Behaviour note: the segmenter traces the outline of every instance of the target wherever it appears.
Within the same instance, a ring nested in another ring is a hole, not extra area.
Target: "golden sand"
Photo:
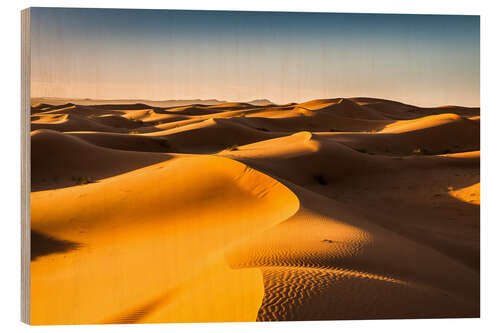
[[[391,101],[366,98],[338,98],[283,105],[254,105],[246,103],[152,107],[143,104],[85,105],[42,103],[32,106],[32,182],[31,205],[32,246],[31,277],[31,320],[32,324],[129,323],[402,318],[479,317],[479,210],[480,198],[479,109],[455,107],[421,108]]]

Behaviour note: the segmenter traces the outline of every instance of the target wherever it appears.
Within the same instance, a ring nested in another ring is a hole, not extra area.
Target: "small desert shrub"
[[[235,151],[239,150],[238,146],[236,145],[232,145],[228,147],[224,150],[231,151]]]
[[[314,176],[315,181],[321,185],[328,185],[328,182],[324,176],[325,175],[319,174],[315,175]]]
[[[88,177],[82,176],[78,177],[72,177],[73,181],[75,181],[76,185],[83,185],[91,183],[95,183],[96,182],[92,179]]]
[[[170,148],[171,146],[167,139],[162,139],[164,138],[160,139],[159,138],[159,143],[161,147],[166,148]]]
[[[422,151],[424,155],[431,155],[433,154],[432,151],[429,150],[425,148],[423,148]]]
[[[432,155],[432,152],[424,147],[422,148],[417,148],[412,151],[415,154]]]
[[[357,148],[359,149],[354,149],[357,151],[361,153],[368,153],[368,151],[364,148]]]

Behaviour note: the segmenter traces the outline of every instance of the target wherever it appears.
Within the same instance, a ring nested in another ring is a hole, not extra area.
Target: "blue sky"
[[[259,12],[138,10],[49,8],[32,8],[32,96],[113,99],[143,98],[157,100],[170,99],[215,98],[233,101],[246,101],[258,98],[267,98],[277,103],[298,102],[318,98],[366,96],[386,98],[424,106],[449,105],[479,106],[479,16],[349,14]]]

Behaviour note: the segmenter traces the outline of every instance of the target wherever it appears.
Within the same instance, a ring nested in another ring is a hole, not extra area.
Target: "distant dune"
[[[157,101],[137,99],[112,99],[108,100],[100,99],[74,99],[68,98],[46,97],[36,97],[31,99],[32,105],[39,104],[46,104],[59,105],[69,103],[82,105],[117,104],[147,104],[156,107],[172,107],[192,104],[215,105],[225,103],[227,101],[220,101],[216,99],[209,99],[205,100],[201,99],[181,100],[167,100]]]
[[[185,322],[479,317],[480,147],[480,109],[455,106],[425,108],[382,99],[361,97],[324,99],[278,105],[264,99],[245,102],[206,100],[181,101],[32,99],[31,122],[31,210],[32,242],[31,281],[31,320],[33,324],[76,324]]]
[[[275,104],[267,99],[256,99],[254,100],[248,102],[248,103],[253,105],[262,106],[269,105],[271,105]]]

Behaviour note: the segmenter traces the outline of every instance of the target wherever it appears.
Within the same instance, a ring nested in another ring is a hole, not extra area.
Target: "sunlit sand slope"
[[[39,234],[40,244],[34,243],[41,255],[32,261],[31,317],[34,324],[123,322],[255,320],[263,295],[262,277],[257,270],[248,269],[235,271],[228,268],[223,259],[224,251],[245,239],[292,216],[298,208],[299,202],[294,194],[278,182],[240,163],[219,157],[183,156],[92,184],[55,190],[32,193],[32,232]]]

